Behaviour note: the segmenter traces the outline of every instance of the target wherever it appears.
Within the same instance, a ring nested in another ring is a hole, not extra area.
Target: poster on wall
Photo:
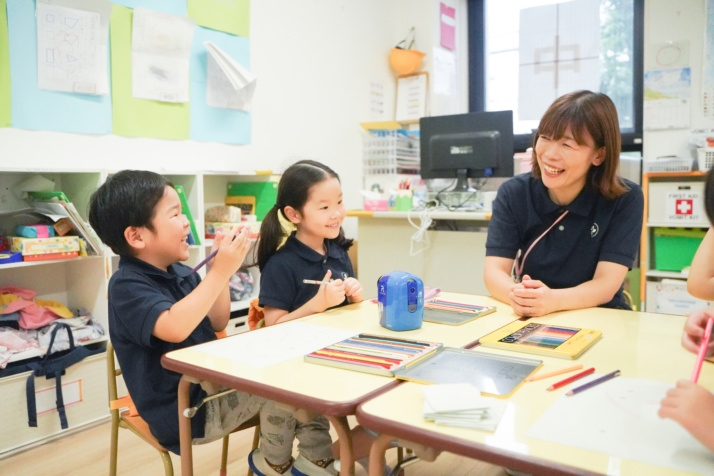
[[[644,110],[643,125],[645,130],[668,129],[688,128],[690,123],[691,70],[690,67],[647,71],[644,74],[644,91],[643,98]]]

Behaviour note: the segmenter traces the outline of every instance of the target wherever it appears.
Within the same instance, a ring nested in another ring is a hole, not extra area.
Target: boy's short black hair
[[[132,249],[127,242],[124,235],[126,228],[131,227],[145,227],[154,232],[152,222],[157,204],[164,195],[166,186],[174,187],[171,182],[163,176],[153,172],[137,170],[123,170],[108,178],[92,195],[90,199],[88,215],[90,224],[104,243],[111,248],[113,252],[121,256],[134,254]]]

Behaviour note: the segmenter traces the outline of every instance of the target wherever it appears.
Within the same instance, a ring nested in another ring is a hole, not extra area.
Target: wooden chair
[[[156,439],[151,433],[148,425],[137,412],[129,395],[118,398],[118,385],[117,378],[122,374],[121,369],[116,367],[113,346],[108,342],[106,356],[108,381],[109,389],[109,402],[112,422],[111,427],[110,468],[110,476],[117,476],[118,432],[119,428],[127,428],[159,452],[164,466],[164,472],[166,476],[173,476],[173,464],[169,453]],[[235,431],[251,428],[255,428],[252,449],[257,448],[260,436],[259,417],[256,416],[238,427]],[[229,436],[227,434],[223,439],[220,472],[221,476],[226,475]],[[252,476],[253,472],[249,469],[247,475]]]

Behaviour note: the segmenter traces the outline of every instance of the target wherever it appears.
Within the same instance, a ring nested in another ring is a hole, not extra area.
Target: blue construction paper
[[[204,41],[210,41],[223,50],[246,69],[250,70],[249,39],[200,27],[196,27],[194,34],[191,56],[190,69],[190,90],[191,104],[190,139],[198,141],[238,144],[249,144],[251,140],[251,112],[211,107],[206,104],[207,60],[208,53],[204,45]]]
[[[10,58],[12,126],[24,129],[100,134],[110,134],[112,130],[112,116],[111,95],[96,96],[45,90],[39,89],[37,83],[37,33],[34,0],[7,0],[7,8]],[[110,67],[107,63],[107,75]]]
[[[187,16],[187,0],[110,0],[112,4],[114,4],[131,8],[142,7],[151,10],[183,16]]]

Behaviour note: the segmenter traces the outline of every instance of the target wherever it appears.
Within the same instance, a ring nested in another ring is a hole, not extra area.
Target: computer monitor
[[[496,177],[513,177],[513,114],[511,110],[480,112],[443,116],[424,117],[420,119],[420,133],[421,177],[425,179],[440,178],[457,178],[457,183],[453,191],[473,191],[468,184],[468,178]]]

